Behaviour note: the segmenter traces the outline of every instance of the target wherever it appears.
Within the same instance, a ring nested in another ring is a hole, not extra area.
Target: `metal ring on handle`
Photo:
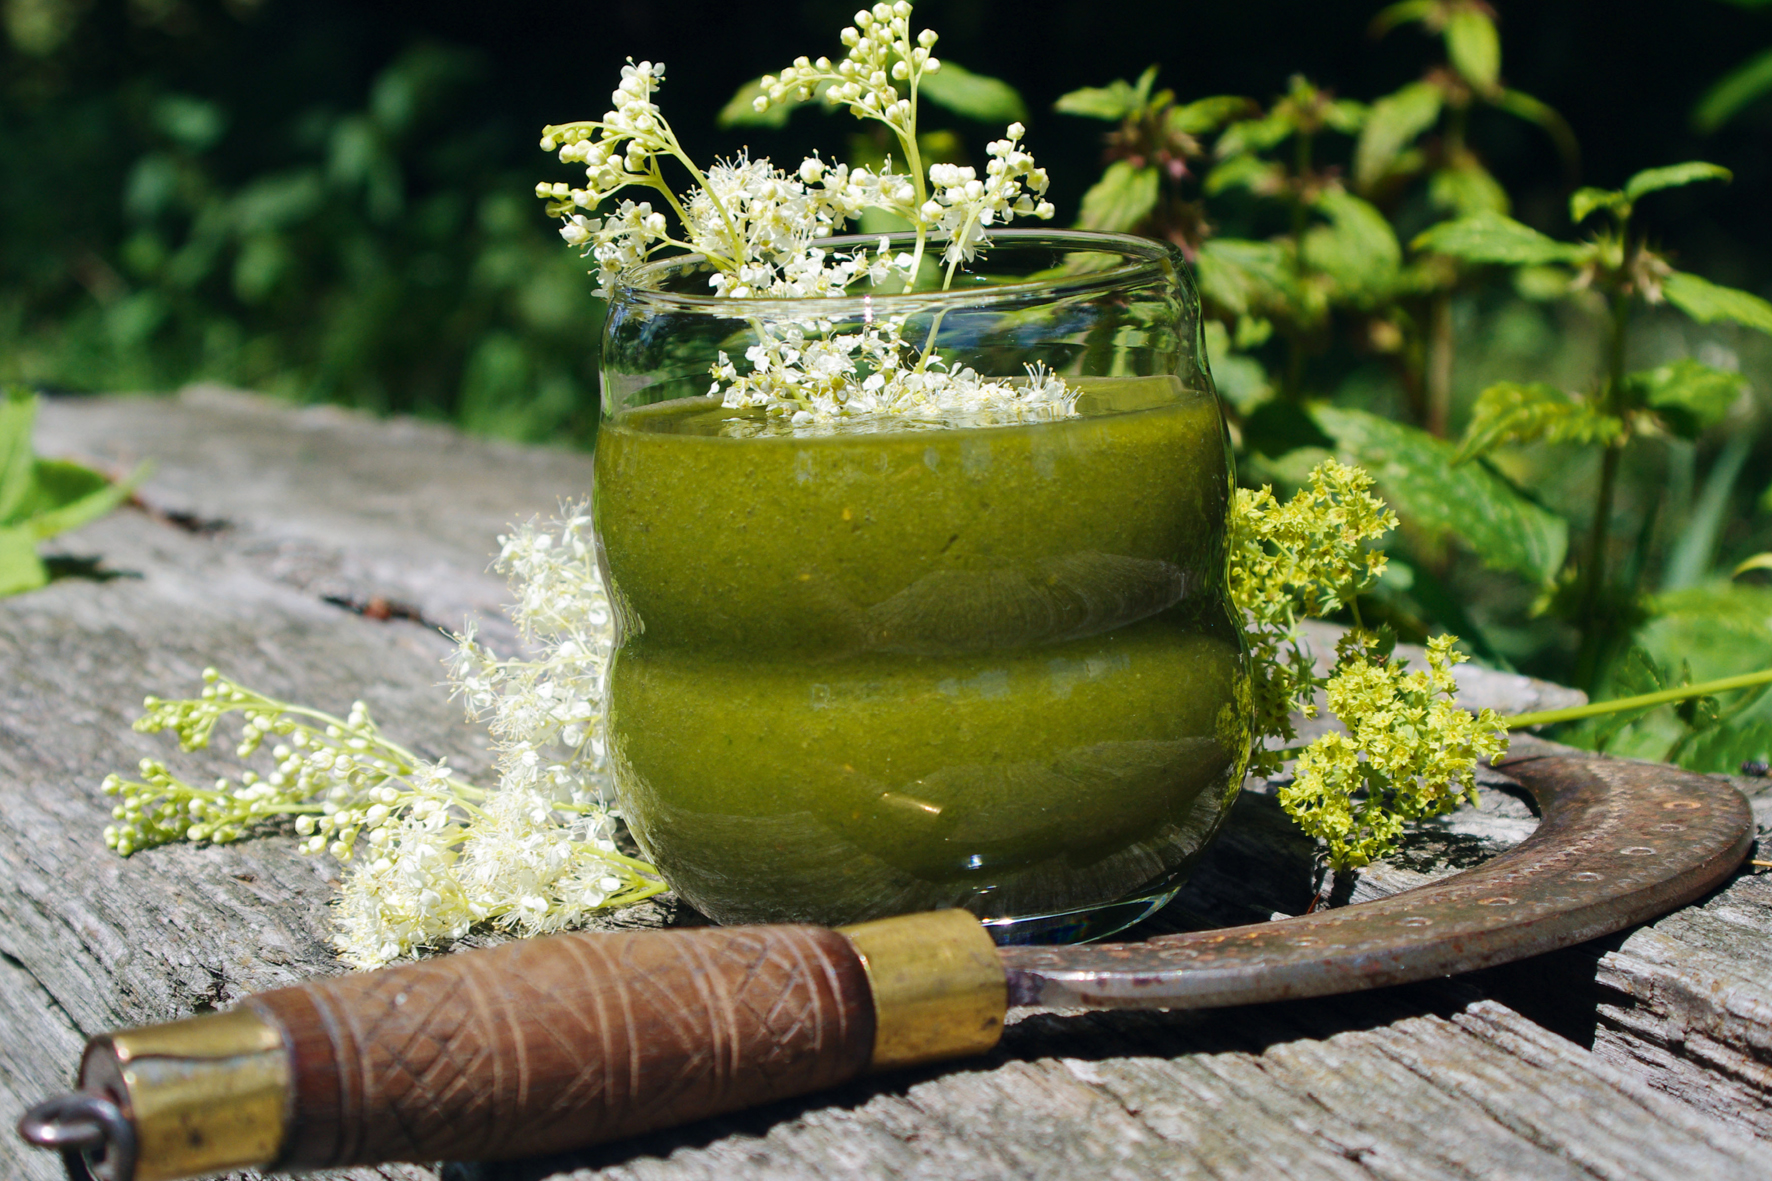
[[[1012,1004],[1094,1008],[1207,1008],[1341,993],[1465,972],[1577,944],[1647,920],[1699,898],[1727,879],[1744,859],[1754,837],[1753,813],[1740,792],[1723,780],[1662,765],[1615,759],[1517,737],[1517,755],[1502,768],[1536,798],[1543,819],[1530,837],[1510,851],[1452,877],[1378,900],[1267,923],[1165,936],[1140,944],[1002,948]]]
[[[54,1097],[32,1107],[18,1122],[19,1135],[31,1144],[60,1151],[71,1181],[131,1181],[135,1171],[136,1139],[133,1126],[113,1101],[89,1092]],[[92,1167],[94,1159],[99,1162],[97,1170]]]

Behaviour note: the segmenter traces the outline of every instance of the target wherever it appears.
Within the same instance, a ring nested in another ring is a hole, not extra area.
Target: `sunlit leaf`
[[[1540,585],[1550,582],[1562,566],[1567,550],[1567,523],[1519,495],[1501,478],[1480,465],[1453,466],[1454,446],[1423,431],[1362,411],[1324,405],[1313,408],[1313,417],[1342,449],[1373,475],[1386,499],[1404,519],[1431,536],[1451,534],[1465,544],[1489,566],[1517,573]]]
[[[1240,187],[1264,194],[1277,190],[1284,177],[1284,168],[1279,164],[1254,155],[1238,155],[1218,164],[1208,173],[1202,185],[1203,192],[1209,196],[1215,196],[1229,189]]]
[[[1506,214],[1510,206],[1508,195],[1501,185],[1474,156],[1466,155],[1450,166],[1436,170],[1429,181],[1429,198],[1432,205],[1461,217],[1487,213]]]
[[[1403,24],[1424,21],[1440,7],[1440,0],[1401,0],[1384,8],[1373,20],[1371,30],[1374,35],[1380,35]]]
[[[1274,242],[1218,238],[1208,240],[1201,246],[1196,261],[1196,271],[1202,295],[1217,306],[1237,315],[1246,315],[1287,301],[1293,287],[1290,254],[1284,247]]]
[[[123,481],[113,483],[99,473],[68,461],[38,460],[36,466],[36,492],[41,501],[20,525],[40,541],[77,528],[103,516],[127,499],[148,471],[144,464]]]
[[[1356,149],[1354,165],[1355,182],[1363,189],[1370,187],[1390,171],[1400,151],[1436,122],[1442,109],[1444,97],[1440,87],[1424,82],[1414,82],[1372,103]]]
[[[1772,303],[1748,292],[1715,284],[1698,276],[1676,271],[1662,282],[1662,293],[1670,303],[1701,323],[1726,320],[1772,335]]]
[[[1682,754],[1678,762],[1686,769],[1713,774],[1740,774],[1744,763],[1772,761],[1772,724],[1757,720],[1726,723],[1698,736]]]
[[[1260,118],[1242,120],[1234,123],[1221,135],[1214,149],[1222,159],[1246,153],[1261,152],[1275,146],[1295,132],[1293,121],[1281,114],[1269,114]]]
[[[970,71],[950,60],[943,58],[939,72],[924,75],[919,87],[919,96],[960,116],[980,122],[1002,126],[1028,120],[1028,110],[1019,92],[1006,81]]]
[[[1707,134],[1714,132],[1745,107],[1772,91],[1772,49],[1766,49],[1732,70],[1708,89],[1694,109],[1692,117],[1695,129]]]
[[[1355,135],[1360,132],[1367,117],[1368,109],[1365,104],[1355,100],[1342,99],[1332,102],[1323,109],[1322,116],[1324,125],[1331,129],[1347,135]]]
[[[1506,216],[1491,213],[1475,215],[1436,225],[1415,238],[1411,245],[1418,250],[1428,250],[1474,262],[1510,265],[1536,265],[1575,261],[1583,252],[1580,247],[1558,241]]]
[[[1657,410],[1672,432],[1691,439],[1723,420],[1738,401],[1748,384],[1741,374],[1715,368],[1687,358],[1649,370],[1632,373],[1626,379],[1627,386],[1643,403]]]
[[[1145,219],[1156,206],[1159,192],[1159,176],[1156,166],[1135,167],[1128,160],[1118,160],[1109,165],[1102,177],[1083,196],[1078,226],[1090,230],[1120,232],[1130,231]]]
[[[36,551],[36,539],[28,529],[16,526],[0,526],[0,596],[7,596],[38,588],[48,583],[48,573]]]
[[[802,104],[796,100],[770,104],[764,111],[758,112],[754,105],[757,98],[766,96],[760,77],[740,86],[716,117],[716,125],[723,128],[752,126],[778,129],[786,126],[794,109]]]
[[[1772,570],[1772,552],[1761,552],[1746,559],[1735,566],[1730,574],[1733,578],[1754,570]]]
[[[1380,294],[1395,283],[1401,262],[1401,248],[1387,219],[1370,203],[1340,190],[1328,190],[1319,197],[1314,207],[1330,224],[1311,227],[1303,239],[1302,250],[1305,266],[1328,275],[1341,290],[1354,294]]]
[[[1623,192],[1612,190],[1604,190],[1592,187],[1583,187],[1571,195],[1569,205],[1571,222],[1578,225],[1594,212],[1601,209],[1621,210],[1629,204]]]
[[[1634,202],[1650,192],[1712,180],[1727,182],[1732,179],[1732,172],[1716,164],[1696,161],[1644,170],[1634,175],[1627,181],[1623,191],[1627,200]]]
[[[1237,96],[1212,96],[1172,108],[1166,118],[1167,129],[1171,132],[1196,136],[1212,132],[1233,120],[1256,112],[1259,108],[1252,100]]]
[[[33,392],[18,386],[8,386],[0,394],[0,525],[13,524],[33,484],[33,432],[38,400]]]
[[[1054,105],[1054,110],[1064,113],[1118,122],[1143,110],[1156,75],[1156,66],[1147,69],[1136,86],[1118,78],[1105,87],[1086,87],[1068,93],[1060,97]]]
[[[1498,84],[1501,52],[1499,39],[1493,20],[1483,11],[1473,7],[1457,9],[1450,17],[1444,31],[1450,61],[1459,74],[1479,92],[1490,92]]]
[[[1489,387],[1482,392],[1473,408],[1471,421],[1454,457],[1454,464],[1462,464],[1501,445],[1542,440],[1553,442],[1614,442],[1622,438],[1626,428],[1620,419],[1600,412],[1585,401],[1572,400],[1562,391],[1548,384],[1503,382]]]

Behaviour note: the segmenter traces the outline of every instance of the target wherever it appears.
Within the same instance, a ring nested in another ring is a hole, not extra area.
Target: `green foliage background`
[[[1166,231],[1218,255],[1213,365],[1238,420],[1244,475],[1287,485],[1330,449],[1366,461],[1404,520],[1389,576],[1366,606],[1410,636],[1450,628],[1487,661],[1569,680],[1580,668],[1571,586],[1594,515],[1599,448],[1545,440],[1508,445],[1453,466],[1480,392],[1501,382],[1588,397],[1609,365],[1607,310],[1538,267],[1433,272],[1414,243],[1422,230],[1487,203],[1562,243],[1579,239],[1568,201],[1578,184],[1614,188],[1642,169],[1702,158],[1728,167],[1734,181],[1666,191],[1645,202],[1632,223],[1683,272],[1772,296],[1772,7],[1752,0],[1497,0],[1500,42],[1487,42],[1473,17],[1446,38],[1401,22],[1375,37],[1376,2],[1255,0],[1236,5],[925,0],[916,19],[943,32],[942,56],[1012,85],[1028,110],[1029,146],[1053,174],[1061,219],[1108,225],[1156,210]],[[814,146],[867,156],[851,125],[808,110],[765,126],[719,127],[714,117],[746,82],[800,53],[830,52],[854,0],[719,6],[664,1],[564,10],[559,5],[265,0],[0,0],[0,377],[52,390],[168,390],[198,379],[453,421],[476,432],[588,447],[595,435],[597,303],[583,263],[562,246],[530,192],[568,172],[534,147],[542,124],[600,114],[625,55],[668,62],[663,101],[697,157],[739,149],[792,159]],[[1689,362],[1740,377],[1730,389],[1663,384],[1654,433],[1621,452],[1608,564],[1631,593],[1608,603],[1618,633],[1584,680],[1602,695],[1690,667],[1697,679],[1772,664],[1772,589],[1726,576],[1737,561],[1772,547],[1771,339],[1751,329],[1650,308],[1632,322],[1626,370],[1650,374]],[[1175,93],[1178,141],[1138,159],[1100,110],[1114,79]],[[1299,203],[1274,198],[1274,178],[1297,168],[1272,114],[1285,97],[1324,120]],[[1318,278],[1285,315],[1247,303],[1285,281],[1283,242],[1292,237]],[[1644,754],[1670,751],[1687,724],[1664,709],[1602,738]],[[994,128],[949,107],[940,153],[974,161]],[[1483,92],[1453,124],[1434,72],[1447,58]],[[1432,382],[1407,350],[1441,331],[1457,344]],[[1723,759],[1740,751],[1691,738],[1680,757]],[[1772,729],[1772,704],[1754,701],[1735,720]],[[1541,110],[1558,111],[1580,145],[1578,161]],[[1360,134],[1354,106],[1388,130]],[[1086,87],[1102,96],[1054,104]],[[1198,102],[1244,96],[1253,107]]]

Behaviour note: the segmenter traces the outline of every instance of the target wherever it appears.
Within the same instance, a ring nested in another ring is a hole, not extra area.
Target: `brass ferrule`
[[[165,1181],[272,1163],[279,1156],[291,1116],[292,1093],[290,1060],[279,1029],[248,1009],[202,1015],[158,1026],[116,1032],[92,1039],[82,1061],[80,1088],[108,1096],[135,1126],[136,1164],[132,1181]]]
[[[877,1026],[869,1070],[879,1071],[986,1052],[1000,1040],[1007,1003],[1007,979],[994,942],[973,914],[956,909],[907,915],[839,928],[859,953],[870,983]]]

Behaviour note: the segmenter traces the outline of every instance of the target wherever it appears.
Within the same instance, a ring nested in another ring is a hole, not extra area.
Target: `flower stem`
[[[1542,711],[1509,716],[1504,719],[1509,731],[1572,721],[1635,709],[1643,708],[1772,683],[1772,669],[1624,698],[1557,710]]]

